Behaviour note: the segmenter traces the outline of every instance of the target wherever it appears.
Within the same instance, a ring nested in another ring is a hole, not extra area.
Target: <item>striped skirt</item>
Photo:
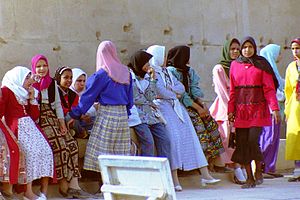
[[[105,106],[101,105],[98,111],[97,117],[90,135],[87,145],[84,162],[84,169],[93,171],[100,172],[98,161],[98,155],[130,155],[130,132],[128,124],[128,117],[127,113],[126,106],[113,106],[109,105]]]
[[[57,180],[62,180],[60,179],[66,178],[68,182],[73,177],[81,177],[78,164],[78,146],[77,142],[71,135],[69,131],[64,135],[61,134],[60,128],[59,121],[54,112],[48,104],[41,104],[40,124],[39,124],[48,139],[52,149],[54,156],[56,175]]]

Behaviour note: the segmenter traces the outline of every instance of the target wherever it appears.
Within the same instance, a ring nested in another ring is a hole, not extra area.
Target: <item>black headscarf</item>
[[[228,77],[229,77],[230,66],[232,61],[233,61],[231,57],[230,56],[230,48],[233,43],[236,43],[240,45],[240,41],[239,43],[238,39],[234,38],[230,40],[226,40],[225,44],[223,45],[222,54],[222,58],[220,62],[218,63],[221,64],[223,66],[224,70]]]
[[[135,74],[136,75],[142,78],[144,78],[144,77],[147,72],[143,71],[142,69],[145,64],[152,58],[152,55],[144,51],[140,50],[139,50],[131,56],[130,61],[128,65],[128,67],[132,69]]]
[[[277,89],[279,85],[278,81],[272,67],[269,63],[264,57],[260,56],[257,55],[257,47],[255,41],[252,37],[248,36],[244,38],[241,43],[241,52],[239,57],[236,61],[240,63],[249,63],[253,65],[253,66],[266,72],[272,75],[275,87]],[[254,53],[252,57],[248,58],[244,57],[242,54],[242,49],[246,42],[250,42],[253,45],[254,49]]]
[[[172,66],[182,73],[183,77],[183,85],[185,86],[185,90],[188,91],[189,91],[189,83],[188,79],[189,73],[189,68],[191,67],[187,66],[187,65],[190,59],[190,48],[187,46],[183,46],[176,46],[168,51],[167,62],[167,66]]]

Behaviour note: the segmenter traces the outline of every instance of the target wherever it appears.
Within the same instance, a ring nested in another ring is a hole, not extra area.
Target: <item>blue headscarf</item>
[[[276,63],[276,61],[280,53],[280,46],[276,44],[270,44],[261,49],[260,54],[262,56],[267,59],[270,64],[272,67],[279,84],[279,88],[282,92],[284,89],[284,80],[279,73]]]

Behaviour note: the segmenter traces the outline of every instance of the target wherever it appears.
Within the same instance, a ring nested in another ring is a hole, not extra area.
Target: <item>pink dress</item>
[[[225,151],[225,152],[221,154],[221,157],[226,164],[232,163],[231,158],[234,151],[234,149],[230,148],[228,148],[228,144],[230,129],[229,123],[227,115],[229,96],[230,83],[229,79],[224,70],[224,69],[221,64],[217,64],[213,69],[213,77],[214,89],[217,96],[214,101],[209,110],[212,116],[217,122],[219,127],[218,128],[222,141]]]

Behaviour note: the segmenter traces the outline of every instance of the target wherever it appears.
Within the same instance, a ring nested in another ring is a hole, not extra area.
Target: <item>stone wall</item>
[[[122,61],[126,63],[129,57],[135,50],[155,44],[165,45],[169,48],[179,44],[188,44],[191,48],[191,65],[196,68],[201,77],[201,86],[205,93],[205,100],[212,102],[215,96],[212,85],[211,69],[220,59],[222,45],[226,38],[235,37],[241,38],[247,35],[252,35],[256,40],[259,48],[271,42],[276,43],[282,46],[283,59],[279,64],[280,75],[284,75],[285,68],[292,58],[289,48],[289,41],[293,38],[299,36],[299,30],[300,18],[293,16],[298,12],[299,0],[166,0],[24,0],[0,0],[0,79],[6,71],[16,65],[24,65],[30,67],[30,61],[32,56],[38,53],[45,54],[49,59],[52,75],[58,65],[67,65],[74,67],[80,66],[89,74],[93,73],[95,68],[95,55],[98,44],[103,40],[113,40],[116,44]]]

